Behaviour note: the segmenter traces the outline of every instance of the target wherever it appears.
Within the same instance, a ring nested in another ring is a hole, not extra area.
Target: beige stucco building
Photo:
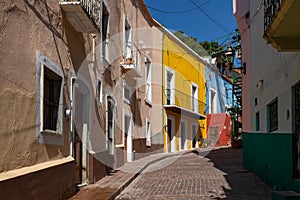
[[[0,34],[1,68],[0,101],[0,189],[0,197],[30,199],[38,198],[49,199],[66,198],[74,194],[76,184],[83,185],[95,182],[117,167],[152,152],[163,151],[161,94],[162,36],[159,23],[152,19],[143,1],[110,1],[106,0],[56,1],[5,0],[0,2],[1,29]]]

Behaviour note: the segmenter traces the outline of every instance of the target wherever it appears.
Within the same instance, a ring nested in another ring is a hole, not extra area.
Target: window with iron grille
[[[277,98],[275,99],[267,106],[268,110],[267,108],[268,114],[268,131],[272,132],[273,131],[277,130],[278,128],[278,100]]]
[[[256,125],[256,131],[259,131],[260,127],[259,129],[260,125],[260,116],[258,111],[256,114],[256,121],[255,119]]]
[[[50,59],[43,55],[38,51],[36,51],[36,125],[37,123],[36,132],[36,140],[40,143],[59,145],[63,145],[63,133],[64,111],[63,113],[64,105],[64,101],[63,99],[64,95],[63,90],[64,76],[62,68],[53,63]]]
[[[61,122],[59,124],[58,116],[60,100],[62,78],[57,75],[49,69],[46,67],[44,67],[44,92],[43,107],[44,111],[43,122],[44,122],[43,126],[43,130],[49,130],[56,131]]]

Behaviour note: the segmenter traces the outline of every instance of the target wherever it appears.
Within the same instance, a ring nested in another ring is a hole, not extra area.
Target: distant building
[[[206,121],[205,110],[205,64],[201,57],[192,50],[166,29],[163,29],[164,34],[163,39],[163,99],[164,112],[163,119],[164,128],[165,152],[174,152],[194,148],[198,148],[202,138],[205,138],[206,129],[205,125]]]
[[[215,65],[211,65],[207,63],[205,68],[206,86],[206,105],[207,125],[207,145],[214,146],[218,146],[229,145],[231,141],[232,130],[231,123],[231,118],[229,114],[228,109],[232,107],[232,84],[227,76],[223,76],[219,71]]]

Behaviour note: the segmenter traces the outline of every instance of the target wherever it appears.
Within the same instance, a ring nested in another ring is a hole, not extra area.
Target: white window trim
[[[116,135],[115,134],[116,118],[116,102],[113,96],[109,95],[106,95],[106,109],[105,107],[106,111],[106,121],[105,119],[106,127],[106,131],[105,129],[106,135],[106,149],[109,151],[109,147],[108,142],[109,144],[108,133],[108,97],[110,97],[112,102],[114,103],[113,118],[114,120],[112,130],[113,137],[112,139],[113,147],[111,151],[111,152],[108,153],[112,155],[115,153],[115,139]]]
[[[96,90],[97,97],[97,101],[99,105],[103,105],[103,83],[101,79],[99,77],[97,80],[97,92]],[[100,91],[99,89],[99,81],[101,84]]]
[[[101,19],[101,35],[100,33],[101,41],[101,57],[102,61],[105,65],[107,67],[109,66],[108,61],[109,61],[108,46],[109,40],[108,42],[108,37],[105,38],[105,44],[102,43],[103,39],[102,30],[102,18],[103,14],[102,11],[103,7],[101,6],[105,6],[106,9],[108,13],[109,17],[108,16],[107,29],[107,36],[109,35],[110,21],[110,10],[108,5],[106,1],[107,0],[103,0],[101,3],[100,13]],[[105,55],[103,52],[103,45],[105,45]]]
[[[168,73],[171,73],[172,75],[172,79],[170,85],[171,94],[170,99],[171,97],[170,101],[170,104],[173,105],[175,104],[175,93],[174,95],[175,91],[174,92],[175,88],[175,71],[168,67],[166,67],[165,78],[165,94],[167,97],[167,77]]]
[[[191,110],[197,113],[199,113],[199,107],[198,102],[199,104],[198,99],[199,93],[199,89],[197,84],[193,82],[191,82],[191,98],[192,96],[191,101]],[[194,104],[195,108],[192,107],[193,103],[193,101],[192,103],[194,95],[193,92],[193,87],[197,88],[196,89],[196,96],[194,100],[195,100]]]
[[[145,68],[146,66],[145,75],[146,81],[145,79],[146,85],[146,92],[145,96],[146,98],[145,99],[147,103],[151,105],[152,103],[152,61],[151,59],[148,55],[145,57],[146,61]],[[148,71],[148,66],[149,68],[149,73],[147,73]]]
[[[130,98],[132,94],[132,88],[125,82],[124,81],[123,88],[123,101],[128,104],[130,104],[131,103]],[[129,93],[129,99],[125,97],[125,88],[128,89]]]
[[[151,143],[152,129],[151,122],[147,117],[146,120],[146,145],[147,147],[151,147],[152,141]]]
[[[36,51],[36,100],[37,98],[36,105],[36,141],[42,143],[58,145],[63,145],[63,132],[64,114],[63,109],[64,111],[64,105],[63,107],[64,99],[63,91],[64,81],[64,75],[62,69],[55,64],[45,56],[38,51]],[[43,125],[44,127],[44,101],[43,103],[44,97],[44,68],[46,67],[53,72],[62,79],[61,86],[59,105],[58,115],[58,120],[60,120],[61,124],[58,130],[55,131],[51,130],[44,130]]]
[[[210,105],[212,104],[214,108],[213,111],[214,109],[214,113],[217,113],[217,97],[218,93],[217,95],[217,90],[213,89],[215,88],[210,88],[209,91],[209,113],[213,114],[212,111],[211,107]],[[212,103],[212,97],[211,99],[212,95],[211,97],[211,92],[214,92],[215,94],[214,100]]]
[[[125,61],[128,57],[129,58],[133,59],[132,50],[132,26],[130,22],[125,15],[124,13],[124,27],[123,25],[124,31],[123,29],[124,34],[123,38],[124,42],[124,46],[122,47],[125,49],[123,49]],[[125,27],[128,25],[130,29],[128,41],[126,41],[126,32]],[[128,48],[127,46],[128,44]]]

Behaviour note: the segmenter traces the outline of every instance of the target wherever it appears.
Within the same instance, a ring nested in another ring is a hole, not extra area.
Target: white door
[[[124,116],[125,130],[126,142],[127,162],[132,162],[133,160],[133,152],[132,135],[132,122],[131,115],[129,114],[125,114]]]

